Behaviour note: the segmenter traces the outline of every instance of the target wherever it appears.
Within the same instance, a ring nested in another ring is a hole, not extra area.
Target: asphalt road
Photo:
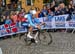
[[[18,38],[20,37],[10,38],[2,40],[0,40],[0,47],[2,50],[3,54],[75,54],[75,34],[67,33],[59,32],[55,32],[57,33],[51,33],[53,38],[53,42],[48,46],[49,45],[45,45],[37,44],[38,45],[33,44],[30,46],[25,46],[25,43],[21,40]]]

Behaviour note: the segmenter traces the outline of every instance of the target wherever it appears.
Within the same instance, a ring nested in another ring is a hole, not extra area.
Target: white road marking
[[[2,49],[0,47],[0,54],[2,54]]]

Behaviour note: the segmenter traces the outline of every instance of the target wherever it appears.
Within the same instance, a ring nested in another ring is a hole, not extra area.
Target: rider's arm
[[[42,23],[38,20],[40,19],[34,18],[34,22],[37,23]]]

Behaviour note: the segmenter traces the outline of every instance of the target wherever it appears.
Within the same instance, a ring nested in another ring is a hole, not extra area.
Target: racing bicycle
[[[35,29],[32,33],[31,35],[37,39],[35,40],[39,41],[37,42],[44,45],[48,45],[52,43],[52,36],[50,32],[48,32],[48,29]],[[25,35],[20,38],[27,44],[25,45],[31,45],[32,43],[36,43],[35,42],[34,38],[33,40],[28,38],[27,36],[28,32],[24,34]],[[45,27],[47,25],[45,24],[43,27]],[[28,28],[28,27],[27,26],[27,28]]]

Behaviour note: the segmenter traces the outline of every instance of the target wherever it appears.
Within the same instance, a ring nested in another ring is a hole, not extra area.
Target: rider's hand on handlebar
[[[43,25],[45,25],[44,21],[42,24]]]
[[[39,29],[41,29],[40,25],[35,26]]]

